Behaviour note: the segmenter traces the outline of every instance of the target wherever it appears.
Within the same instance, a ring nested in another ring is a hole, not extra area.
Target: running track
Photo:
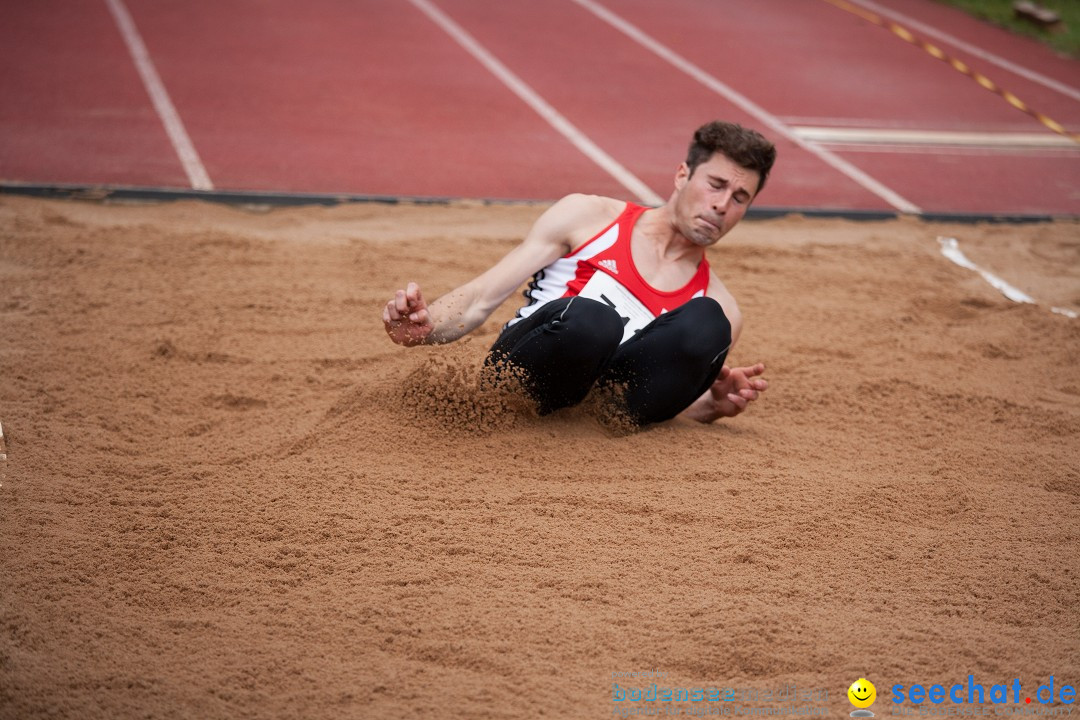
[[[999,215],[1080,215],[1080,142],[1055,132],[881,23],[893,22],[994,82],[1072,133],[1080,133],[1080,64],[928,0],[853,0],[846,9],[826,0],[275,0],[37,0],[7,5],[0,29],[0,181],[9,190],[23,186],[103,186],[383,196],[551,199],[576,191],[650,200],[666,196],[691,130],[707,119],[726,118],[758,128],[777,143],[781,159],[756,207]]]

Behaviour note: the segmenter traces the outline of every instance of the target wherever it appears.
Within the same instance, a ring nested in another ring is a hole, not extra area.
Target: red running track
[[[216,189],[369,195],[549,199],[577,191],[633,198],[624,177],[641,180],[656,196],[666,196],[692,128],[711,118],[728,118],[760,129],[777,142],[781,158],[758,207],[975,213],[1080,215],[1080,144],[1060,137],[946,64],[865,19],[821,0],[759,0],[741,4],[700,0],[601,0],[605,10],[699,70],[694,78],[586,7],[591,1],[429,0],[435,7],[626,172],[621,181],[574,145],[420,8],[427,0],[185,0],[122,0],[207,175]],[[147,92],[108,0],[41,0],[7,7],[0,33],[0,180],[6,183],[114,185],[183,188],[192,184]],[[927,0],[853,0],[912,30],[1075,132],[1080,132],[1080,63]],[[896,139],[899,130],[944,132],[935,139]],[[978,145],[960,145],[968,133],[986,133]],[[810,128],[830,131],[823,140],[805,140]],[[710,79],[731,88],[725,96],[706,84]],[[1002,67],[986,59],[985,52],[1013,65]]]

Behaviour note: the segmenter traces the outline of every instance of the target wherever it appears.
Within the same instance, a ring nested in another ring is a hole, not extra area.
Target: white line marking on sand
[[[791,128],[799,137],[816,142],[854,144],[899,144],[929,146],[962,146],[1018,148],[1049,148],[1080,149],[1080,145],[1069,138],[1048,132],[1042,133],[968,132],[873,128],[801,127]]]
[[[0,460],[7,460],[6,445],[3,434],[2,424],[0,424]]]
[[[939,237],[938,241],[941,246],[941,251],[944,256],[959,266],[978,272],[990,285],[997,289],[1009,299],[1015,302],[1022,303],[1037,304],[1033,298],[1017,288],[1011,285],[999,277],[981,268],[967,258],[959,248],[957,239],[953,238]]]
[[[408,0],[438,25],[489,71],[585,155],[644,203],[651,205],[662,205],[664,200],[633,174],[597,145],[485,48],[463,28],[427,0]]]
[[[980,267],[967,258],[959,248],[957,238],[938,237],[942,255],[959,266],[978,272],[991,286],[997,289],[1010,300],[1020,303],[1037,304],[1036,300],[1022,291],[999,277]],[[1050,307],[1051,311],[1072,318],[1078,318],[1077,313],[1069,309],[1057,307]]]
[[[923,34],[947,43],[985,61],[996,65],[1015,74],[1054,90],[1075,100],[1080,101],[1080,90],[1069,86],[996,55],[901,13],[891,9],[871,0],[848,0],[851,2],[901,23]]]
[[[613,12],[591,0],[573,0],[578,4],[702,84],[756,118],[774,132],[786,138],[854,181],[865,189],[881,198],[901,212],[913,214],[921,213],[920,208],[880,182],[837,155],[809,141],[800,138],[780,119],[704,70],[686,59]]]
[[[129,13],[121,0],[106,0],[159,117],[187,175],[192,188],[198,190],[213,190],[213,185],[156,70],[147,50]]]

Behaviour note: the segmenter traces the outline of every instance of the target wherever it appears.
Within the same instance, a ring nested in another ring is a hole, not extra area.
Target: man
[[[673,192],[666,204],[654,210],[604,197],[570,194],[543,213],[520,244],[482,275],[428,304],[415,282],[395,294],[382,311],[386,332],[395,343],[407,345],[453,342],[481,325],[523,282],[532,277],[525,295],[529,301],[503,329],[486,362],[494,369],[510,366],[522,371],[524,387],[542,414],[581,402],[594,386],[606,390],[630,421],[641,426],[681,415],[705,423],[739,414],[767,388],[763,364],[731,369],[723,364],[744,323],[734,299],[708,265],[704,249],[716,243],[738,223],[764,185],[775,158],[775,147],[759,134],[731,123],[712,122],[696,130],[686,161],[676,171]]]

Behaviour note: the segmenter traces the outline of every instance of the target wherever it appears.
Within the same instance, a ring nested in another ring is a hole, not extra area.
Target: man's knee
[[[615,309],[604,303],[587,298],[574,297],[559,317],[555,320],[555,324],[563,324],[560,332],[580,338],[584,342],[612,348],[618,347],[623,335],[623,320]]]
[[[707,297],[700,297],[690,300],[678,309],[679,347],[689,354],[695,354],[703,350],[715,355],[724,351],[731,345],[731,325],[721,305],[714,299]]]
[[[523,385],[535,401],[540,415],[581,402],[597,379],[610,363],[622,339],[622,321],[617,312],[605,304],[575,296],[569,302],[555,301],[560,304],[549,308],[549,318],[542,326],[534,330],[508,360],[524,370]]]

